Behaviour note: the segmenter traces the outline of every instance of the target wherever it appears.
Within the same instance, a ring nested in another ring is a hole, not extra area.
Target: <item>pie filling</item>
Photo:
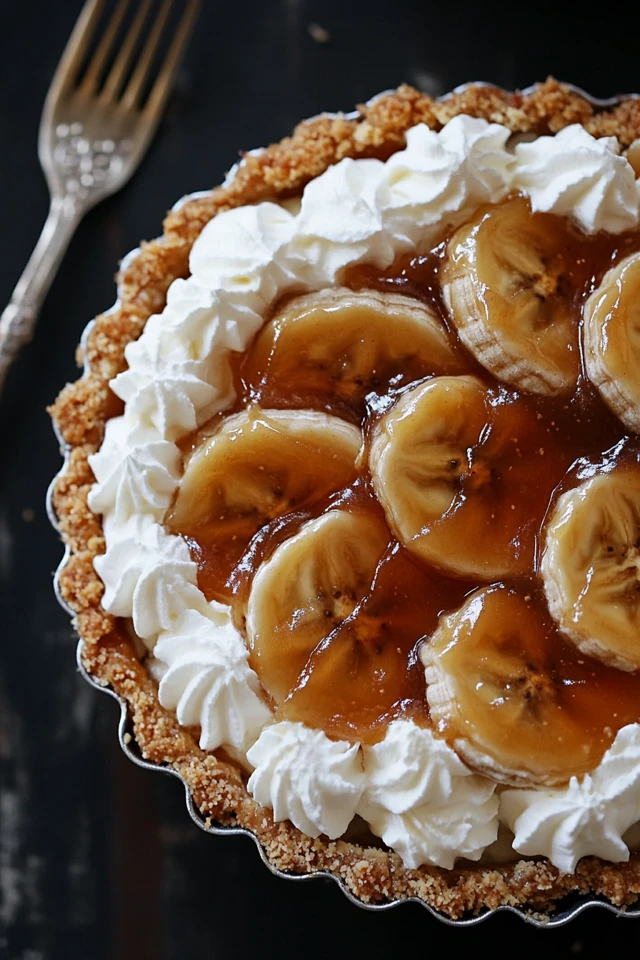
[[[579,345],[584,303],[612,265],[640,250],[640,232],[587,236],[554,214],[532,214],[526,200],[513,198],[479,213],[423,255],[398,258],[387,271],[359,265],[343,272],[340,289],[281,300],[248,350],[233,357],[236,405],[182,441],[186,474],[165,524],[184,537],[198,566],[198,584],[207,599],[229,604],[277,720],[300,721],[337,739],[366,743],[379,742],[391,720],[409,717],[419,725],[430,725],[455,748],[463,738],[496,763],[491,775],[501,779],[500,768],[524,770],[538,783],[560,783],[595,768],[621,728],[640,717],[640,674],[584,652],[553,618],[540,574],[546,519],[557,498],[587,476],[632,471],[632,522],[640,517],[640,445],[584,374]],[[474,267],[471,282],[499,336],[509,337],[515,324],[527,353],[551,370],[548,392],[533,392],[498,379],[458,336],[455,311],[445,305],[441,288],[454,272],[464,277],[466,258]],[[431,644],[447,664],[457,689],[451,709],[429,707],[421,649]],[[634,554],[603,604],[628,604],[627,616],[638,622],[639,565]],[[434,639],[441,616],[461,609],[474,596],[473,629]],[[276,564],[260,592],[268,591],[270,608],[247,630],[247,613],[257,573]],[[313,520],[338,512],[357,519],[363,530],[377,531],[370,546],[359,528],[351,535],[338,524],[313,529]],[[352,436],[337,437],[327,416],[361,430],[362,450]],[[373,455],[386,429],[394,460],[386,465]],[[308,410],[326,419],[304,429]],[[286,546],[294,537],[301,543],[300,556]],[[296,412],[279,420],[272,411]],[[427,323],[439,325],[437,341]],[[637,540],[619,549],[637,550]]]

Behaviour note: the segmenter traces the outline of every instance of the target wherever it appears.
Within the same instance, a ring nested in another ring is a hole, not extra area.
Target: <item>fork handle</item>
[[[10,300],[0,317],[0,392],[4,384],[9,368],[23,345],[31,340],[39,311],[64,254],[82,215],[75,200],[69,197],[52,197],[49,212],[34,250],[14,290]]]

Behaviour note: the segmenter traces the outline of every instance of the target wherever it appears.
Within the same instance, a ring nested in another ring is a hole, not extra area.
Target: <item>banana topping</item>
[[[531,458],[551,458],[555,446],[532,411],[520,400],[505,402],[499,394],[489,391],[478,378],[468,376],[435,378],[404,393],[398,403],[383,417],[373,430],[369,462],[375,492],[398,539],[418,557],[455,576],[490,580],[531,568],[537,523],[542,521],[550,494],[563,473],[562,454],[554,470],[540,480],[531,469]]]
[[[624,670],[633,671],[640,668],[640,464],[635,463],[628,465],[617,465],[613,470],[589,478],[560,497],[549,518],[541,569],[550,610],[563,631],[583,652]]]
[[[441,274],[443,297],[461,340],[481,363],[499,379],[518,388],[547,395],[566,393],[575,388],[579,370],[578,328],[573,316],[572,300],[574,292],[570,280],[572,261],[572,229],[551,215],[532,213],[527,199],[516,198],[496,207],[482,209],[477,216],[458,230],[451,239]]]
[[[314,499],[318,499],[328,492],[344,487],[355,478],[354,464],[361,445],[361,431],[339,419],[313,411],[253,410],[227,418],[214,435],[197,449],[188,461],[170,520],[171,524],[182,530],[241,516],[251,516],[256,526]],[[322,487],[318,483],[321,473]]]
[[[247,608],[246,627],[252,663],[268,693],[277,703],[281,703],[294,686],[314,649],[340,626],[354,611],[369,588],[380,560],[390,539],[385,524],[365,515],[333,510],[307,524],[294,536],[279,546],[269,560],[260,567],[254,579]],[[364,632],[360,641],[367,642]]]
[[[636,689],[625,675],[585,660],[568,644],[564,644],[533,597],[499,585],[474,592],[457,612],[443,617],[433,637],[420,650],[427,681],[427,698],[435,728],[471,767],[501,782],[516,785],[553,785],[594,769],[613,738],[613,726],[619,727],[640,714]]]
[[[640,253],[634,253],[608,271],[600,285],[586,302],[583,314],[583,337],[584,359],[587,376],[598,389],[603,399],[631,431],[640,432]]]
[[[366,290],[356,292],[345,288],[332,288],[295,298],[286,303],[262,330],[243,370],[243,375],[265,403],[285,389],[293,404],[304,406],[330,403],[357,406],[368,393],[385,393],[391,383],[395,387],[434,374],[452,374],[464,372],[468,365],[455,348],[441,320],[420,301],[399,294]]]
[[[356,463],[362,440],[359,429],[341,420],[316,411],[261,410],[255,407],[225,419],[212,437],[202,441],[189,458],[173,509],[166,520],[170,528],[204,545],[201,584],[209,599],[229,600],[227,580],[253,536],[272,520],[297,510],[311,510],[329,495],[346,487],[356,479]]]

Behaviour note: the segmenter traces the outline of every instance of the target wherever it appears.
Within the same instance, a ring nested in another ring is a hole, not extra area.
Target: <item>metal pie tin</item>
[[[144,769],[175,777],[180,780],[184,788],[186,809],[193,822],[204,832],[218,836],[242,835],[252,839],[264,864],[272,874],[289,881],[306,881],[318,878],[330,879],[338,885],[347,899],[356,906],[372,912],[379,912],[397,908],[408,902],[416,902],[440,922],[452,927],[473,927],[500,913],[514,914],[530,925],[542,929],[558,928],[569,923],[587,910],[598,908],[623,918],[640,918],[640,905],[628,908],[614,905],[604,898],[591,895],[570,895],[558,901],[558,909],[548,917],[528,911],[523,907],[504,905],[467,917],[452,919],[418,898],[414,897],[378,903],[366,903],[354,896],[340,877],[325,871],[306,873],[285,872],[273,866],[255,834],[247,828],[217,825],[212,823],[199,812],[184,778],[171,767],[143,759],[133,734],[133,725],[126,702],[112,689],[99,683],[86,669],[82,662],[82,639],[77,645],[77,667],[84,680],[97,690],[115,699],[119,704],[118,738],[121,748],[130,761]],[[64,457],[63,466],[49,486],[46,502],[48,516],[54,529],[59,532],[59,524],[53,504],[53,492],[58,479],[64,476],[72,448],[63,441],[54,422],[54,429]],[[614,106],[627,99],[638,98],[637,94],[622,95],[604,99],[595,98],[575,85],[567,84],[568,88],[598,108]],[[64,601],[59,586],[60,575],[71,553],[67,545],[54,577],[54,590],[60,606],[72,617],[73,612]],[[469,82],[440,97],[441,101],[472,86],[496,87],[495,83]],[[186,195],[174,205],[173,210],[179,209],[186,202],[208,194],[210,190]],[[125,256],[120,268],[125,270],[140,251],[138,247]],[[92,320],[82,334],[81,345],[85,344],[93,325]],[[229,183],[238,169],[239,163],[228,174],[224,184]],[[356,111],[343,116],[355,119],[360,114]],[[119,305],[118,300],[106,313],[113,313]],[[370,104],[390,90],[386,91],[369,100]],[[521,91],[525,94],[534,90],[533,86]],[[87,375],[88,367],[86,361],[82,376]]]

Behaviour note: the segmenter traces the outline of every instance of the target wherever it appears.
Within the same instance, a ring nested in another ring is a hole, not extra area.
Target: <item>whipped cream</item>
[[[137,521],[133,521],[118,530],[119,536],[109,547],[104,555],[97,557],[94,566],[106,586],[102,603],[106,611],[120,617],[131,617],[136,634],[152,649],[160,633],[174,627],[185,610],[197,610],[204,613],[208,606],[203,594],[197,587],[197,567],[191,558],[188,546],[181,537],[170,535],[149,517],[144,517]]]
[[[487,846],[495,841],[498,833],[498,799],[495,795],[495,783],[473,773],[444,741],[435,737],[429,729],[420,728],[413,721],[400,720],[390,723],[384,740],[371,747],[364,746],[365,786],[357,812],[367,820],[375,833],[399,854],[407,867],[414,868],[426,863],[451,869],[459,856],[477,861]]]
[[[116,616],[129,618],[151,653],[161,701],[184,725],[200,725],[203,750],[225,745],[247,755],[256,767],[249,784],[257,800],[311,835],[340,836],[357,808],[365,812],[375,830],[411,865],[421,863],[452,864],[457,856],[475,859],[496,835],[494,784],[470,772],[442,742],[406,723],[393,724],[382,744],[365,749],[366,783],[361,750],[298,724],[273,723],[228,607],[208,603],[197,585],[197,570],[182,539],[166,533],[161,524],[184,468],[176,441],[234,403],[229,353],[246,350],[272,304],[287,291],[308,291],[340,283],[343,268],[361,262],[387,268],[400,253],[430,245],[444,228],[464,221],[479,203],[498,201],[514,190],[530,196],[533,208],[570,216],[583,230],[619,232],[640,222],[639,195],[632,168],[612,139],[595,140],[579,126],[511,148],[508,128],[460,115],[436,133],[421,124],[408,131],[406,148],[385,161],[344,159],[307,185],[300,202],[262,203],[223,212],[206,225],[191,250],[189,278],[172,282],[163,312],[149,318],[141,337],[124,351],[129,368],[111,382],[112,391],[125,401],[125,414],[108,422],[102,449],[89,460],[96,477],[88,504],[103,516],[107,552],[94,563],[105,586],[103,607]],[[607,831],[640,818],[623,783],[640,761],[630,759],[627,773],[614,775],[610,754],[605,769],[563,791],[507,791],[503,796],[503,815],[514,827],[521,852],[548,853],[565,868],[588,847],[599,817],[598,797],[610,797]],[[572,789],[580,798],[580,824],[569,826],[569,809],[577,806],[564,795]],[[612,841],[610,853],[617,856],[623,851]]]
[[[506,127],[466,116],[459,116],[451,120],[438,134],[422,124],[407,131],[407,148],[395,154],[387,161],[382,182],[377,192],[377,198],[387,229],[396,239],[405,238],[408,247],[424,246],[447,224],[465,219],[481,203],[496,202],[504,198],[509,190],[515,159],[506,146],[511,133]]]
[[[530,142],[519,144],[515,149],[516,162],[513,173],[512,186],[529,196],[533,210],[553,213],[570,217],[588,234],[602,230],[612,233],[618,233],[637,225],[639,220],[640,188],[635,178],[635,173],[629,161],[620,155],[620,147],[616,138],[610,137],[595,139],[578,123],[565,128],[552,137],[540,137]]]
[[[270,202],[264,202],[257,205],[242,207],[222,212],[206,224],[193,247],[190,258],[191,277],[197,277],[201,285],[212,291],[219,291],[238,298],[237,302],[255,311],[257,327],[262,324],[259,314],[267,307],[282,289],[295,280],[293,273],[287,269],[286,259],[276,257],[286,246],[296,231],[296,218],[281,206]],[[239,343],[231,349],[244,349]]]
[[[598,856],[615,863],[629,860],[629,850],[622,837],[629,827],[640,820],[640,724],[631,724],[621,729],[597,768],[581,780],[573,776],[567,788],[544,790],[508,790],[502,793],[500,804],[500,817],[514,832],[513,848],[524,855],[545,855],[561,871],[571,874],[583,856]]]
[[[323,833],[333,840],[343,834],[355,814],[364,784],[364,775],[359,745],[330,740],[324,733],[296,722],[282,721],[265,728],[257,741],[247,753],[247,759],[255,768],[246,787],[261,806],[272,808],[275,822],[288,819],[305,834],[314,838]]]
[[[117,530],[122,529],[133,518],[148,515],[158,522],[162,520],[172,500],[179,483],[182,471],[182,456],[174,443],[156,438],[154,431],[150,432],[145,443],[141,435],[139,443],[132,441],[123,417],[116,417],[107,422],[103,444],[98,452],[89,458],[90,465],[98,483],[89,491],[88,504],[92,511],[104,514],[110,525]]]
[[[213,601],[204,614],[193,610],[185,610],[173,629],[161,632],[154,650],[155,659],[163,666],[159,683],[159,699],[162,706],[175,711],[179,723],[186,726],[201,725],[200,748],[211,751],[222,745],[229,745],[244,752],[253,743],[266,723],[271,719],[271,712],[262,698],[257,677],[247,664],[248,654],[242,639],[230,623],[227,608]]]

